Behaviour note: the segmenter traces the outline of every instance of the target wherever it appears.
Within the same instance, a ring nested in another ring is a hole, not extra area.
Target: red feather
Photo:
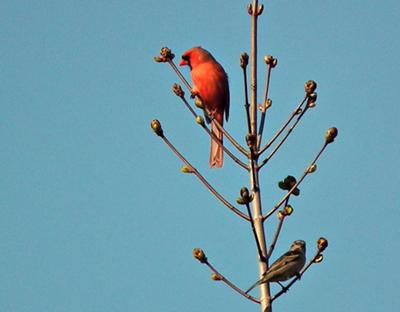
[[[192,93],[199,96],[208,115],[216,120],[223,126],[224,113],[227,121],[229,116],[229,87],[227,75],[223,68],[208,51],[200,47],[195,47],[185,52],[182,56],[181,66],[186,65],[190,66],[193,85]],[[223,167],[223,148],[213,139],[211,140],[210,161],[210,168]],[[223,133],[219,131],[214,122],[211,122],[211,130],[222,143],[223,139]],[[210,121],[206,115],[207,121]]]

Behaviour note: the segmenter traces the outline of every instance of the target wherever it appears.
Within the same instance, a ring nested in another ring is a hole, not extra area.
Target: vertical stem
[[[258,0],[253,0],[249,12],[251,15],[251,51],[250,55],[251,61],[251,85],[250,114],[251,134],[255,136],[257,135],[257,21],[259,10]],[[252,204],[254,219],[254,225],[259,241],[261,251],[264,256],[268,254],[266,245],[262,214],[261,200],[258,175],[257,154],[252,151],[250,159],[250,183],[254,197]],[[260,287],[260,302],[261,312],[272,312],[270,291],[269,288],[269,283],[263,283]],[[259,258],[259,276],[261,278],[268,268],[268,261]],[[253,145],[256,152],[258,149],[257,143]]]

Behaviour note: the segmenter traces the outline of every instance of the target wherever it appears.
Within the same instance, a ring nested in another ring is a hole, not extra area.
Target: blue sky
[[[244,171],[227,159],[223,170],[208,170],[209,140],[170,90],[177,78],[167,65],[154,63],[153,58],[163,46],[169,46],[177,56],[192,46],[201,45],[211,51],[224,67],[230,78],[231,102],[230,122],[225,127],[242,143],[245,133],[241,71],[237,63],[240,53],[249,50],[249,18],[246,12],[247,1],[41,1],[5,1],[0,2],[1,105],[0,200],[0,311],[20,312],[67,311],[179,311],[258,310],[257,305],[238,296],[222,284],[210,281],[208,270],[191,258],[192,247],[202,247],[213,264],[240,287],[247,288],[257,277],[256,251],[249,224],[239,219],[213,198],[194,177],[180,173],[181,163],[150,130],[149,123],[154,118],[160,118],[168,138],[232,203],[249,180]],[[273,105],[267,118],[265,137],[270,137],[290,113],[303,95],[303,83],[311,78],[318,82],[318,106],[309,112],[283,148],[263,171],[261,180],[264,211],[270,209],[283,195],[275,184],[289,174],[299,176],[322,144],[326,129],[336,125],[340,135],[318,163],[318,171],[306,179],[301,187],[301,196],[291,201],[295,211],[285,224],[274,258],[285,251],[294,239],[306,239],[310,258],[320,235],[328,237],[330,244],[322,264],[313,266],[295,286],[275,303],[275,311],[395,310],[400,304],[397,293],[400,286],[397,267],[399,204],[397,193],[400,180],[398,131],[399,107],[400,4],[396,1],[287,1],[261,1],[266,8],[259,21],[259,61],[265,53],[274,55],[280,61],[272,76],[270,95]],[[273,218],[265,224],[267,235],[272,235],[277,221]],[[260,87],[265,74],[260,66]]]

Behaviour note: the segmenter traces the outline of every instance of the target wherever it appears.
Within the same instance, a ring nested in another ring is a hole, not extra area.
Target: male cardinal
[[[224,113],[228,121],[229,113],[229,100],[230,102],[228,79],[227,75],[223,68],[208,51],[200,47],[195,47],[183,53],[180,66],[188,65],[190,67],[193,86],[191,91],[193,96],[198,96],[201,100],[206,112],[206,119],[209,123],[211,118],[211,130],[222,144],[223,134],[217,127],[213,118],[222,126]],[[223,167],[223,148],[213,139],[211,139],[211,146],[209,163],[211,168]]]
[[[301,240],[296,240],[291,246],[289,251],[284,254],[273,263],[269,268],[262,278],[250,287],[246,292],[247,293],[257,286],[267,282],[278,282],[285,281],[291,278],[299,273],[305,264],[306,258],[306,245],[305,241]]]

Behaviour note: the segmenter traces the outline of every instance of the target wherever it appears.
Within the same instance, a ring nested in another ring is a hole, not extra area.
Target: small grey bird
[[[306,258],[306,245],[305,241],[301,240],[295,240],[291,246],[289,251],[284,254],[274,262],[260,280],[259,280],[249,288],[246,292],[247,293],[257,286],[267,282],[278,282],[285,281],[289,279],[298,274],[305,264]]]

